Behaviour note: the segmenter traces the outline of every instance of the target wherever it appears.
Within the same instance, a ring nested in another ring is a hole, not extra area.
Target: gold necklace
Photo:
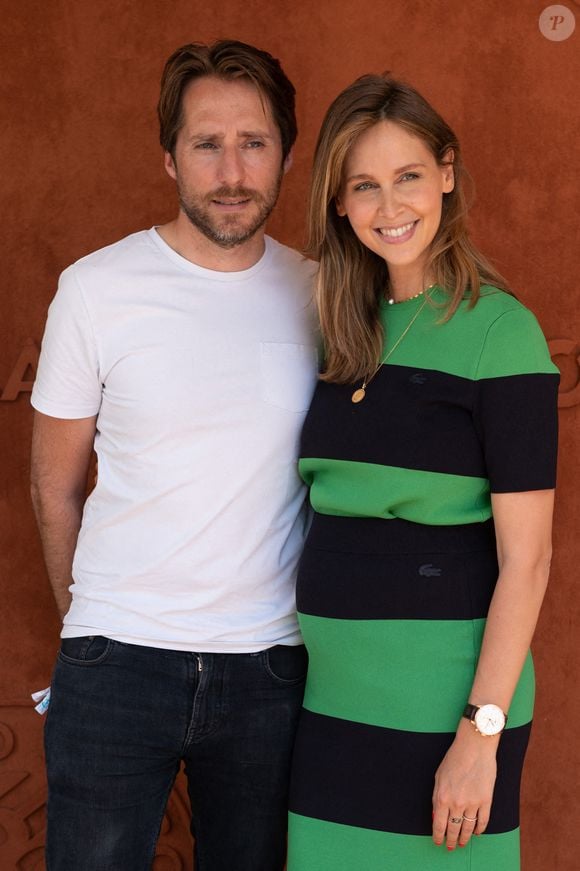
[[[429,300],[429,296],[425,292],[425,298],[411,319],[402,333],[396,341],[393,346],[385,355],[381,360],[376,368],[363,382],[362,386],[354,391],[351,397],[351,401],[356,404],[360,403],[365,397],[367,388],[369,384],[381,368],[391,356],[407,334]]]

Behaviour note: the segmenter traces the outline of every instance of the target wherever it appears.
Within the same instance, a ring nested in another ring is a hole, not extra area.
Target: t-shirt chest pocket
[[[307,412],[317,379],[318,359],[316,347],[299,343],[261,342],[260,347],[261,391],[262,400],[270,405],[294,412]]]

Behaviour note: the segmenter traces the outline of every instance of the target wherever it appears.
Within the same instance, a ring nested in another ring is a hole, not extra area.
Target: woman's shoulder
[[[478,300],[475,305],[471,310],[478,311],[479,315],[485,318],[493,319],[506,313],[511,312],[529,312],[530,310],[514,295],[503,289],[490,285],[485,284],[480,287]],[[468,307],[471,300],[470,295],[468,294],[464,297]]]
[[[544,335],[534,313],[513,295],[492,285],[482,285],[477,303],[473,308],[466,310],[473,312],[479,321],[482,340],[480,363],[478,377],[487,377],[509,371],[514,374],[538,371],[549,373],[557,371],[551,360]]]
[[[529,331],[536,332],[540,329],[537,319],[531,310],[512,294],[500,288],[490,285],[482,285],[479,294],[477,301],[473,303],[468,292],[464,297],[457,312],[460,316],[459,321],[463,321],[463,329],[467,323],[483,337],[489,333],[511,331],[524,337]]]

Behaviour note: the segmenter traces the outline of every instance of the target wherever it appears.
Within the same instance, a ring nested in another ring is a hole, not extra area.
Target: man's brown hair
[[[160,141],[163,148],[173,156],[178,133],[183,123],[182,104],[184,90],[191,81],[206,76],[215,76],[225,79],[247,78],[256,86],[260,94],[268,99],[274,120],[280,130],[283,160],[288,156],[297,136],[297,126],[295,114],[295,89],[283,71],[279,61],[267,52],[250,45],[234,40],[219,40],[210,45],[199,43],[188,44],[176,50],[167,61],[162,75],[158,114],[160,126]]]

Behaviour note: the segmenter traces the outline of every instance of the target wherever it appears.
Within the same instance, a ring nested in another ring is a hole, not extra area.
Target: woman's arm
[[[551,553],[551,532],[554,496],[553,489],[515,493],[492,494],[492,507],[496,531],[499,568],[499,576],[489,609],[481,651],[471,693],[465,701],[477,705],[493,703],[507,712],[517,685],[535,628],[548,581]],[[496,774],[496,752],[501,737],[485,737],[478,733],[467,719],[461,718],[454,741],[436,773],[433,797],[433,836],[435,843],[441,844],[446,837],[448,849],[465,845],[472,833],[481,834],[487,826]],[[449,822],[464,817],[477,818],[477,823],[464,822],[460,824]]]

